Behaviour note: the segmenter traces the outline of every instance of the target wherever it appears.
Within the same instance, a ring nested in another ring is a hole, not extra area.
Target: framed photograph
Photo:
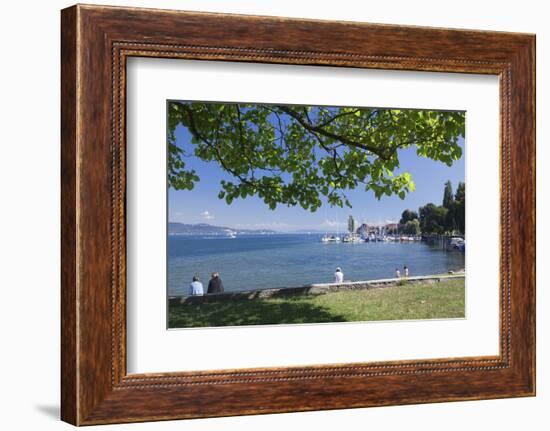
[[[529,396],[535,395],[535,39],[534,35],[82,5],[62,10],[62,329],[62,420],[83,425]]]

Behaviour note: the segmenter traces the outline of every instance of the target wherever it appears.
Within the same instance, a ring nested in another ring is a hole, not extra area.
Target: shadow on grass
[[[345,316],[332,312],[327,308],[315,305],[303,298],[290,299],[282,301],[265,299],[243,300],[224,301],[199,304],[187,304],[171,305],[169,309],[169,328],[251,325],[282,324],[311,323],[342,322],[347,320]]]

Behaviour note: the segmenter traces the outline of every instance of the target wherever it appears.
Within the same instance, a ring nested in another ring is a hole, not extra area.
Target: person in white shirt
[[[400,269],[396,268],[396,272],[395,275],[396,273],[396,278],[400,278],[401,275],[399,270]]]
[[[407,278],[408,278],[409,274],[409,270],[407,266],[404,266],[404,277]]]
[[[192,283],[190,283],[189,288],[188,295],[191,296],[202,296],[204,293],[203,285],[202,284],[199,280],[199,276],[194,276],[193,279]]]
[[[342,283],[344,279],[344,275],[340,267],[338,267],[337,266],[336,271],[334,274],[334,282],[337,283]]]

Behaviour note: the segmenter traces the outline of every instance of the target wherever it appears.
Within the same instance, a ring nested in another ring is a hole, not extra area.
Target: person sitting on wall
[[[344,279],[344,275],[340,267],[337,267],[335,272],[334,275],[334,282],[337,283],[342,283]]]
[[[398,268],[396,268],[396,273],[395,271],[396,278],[400,278],[401,276],[400,272]]]
[[[194,280],[190,283],[189,287],[188,296],[201,296],[204,294],[203,287],[202,283],[200,282],[199,277],[198,275],[195,275],[192,280]]]
[[[217,293],[222,293],[224,292],[224,288],[223,283],[220,277],[218,272],[213,272],[211,276],[211,278],[209,282],[207,292],[208,294]]]

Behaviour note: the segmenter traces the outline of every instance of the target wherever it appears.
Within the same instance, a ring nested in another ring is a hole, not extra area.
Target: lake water
[[[193,275],[198,274],[206,289],[211,272],[219,271],[226,291],[236,291],[283,287],[292,287],[315,283],[332,282],[335,268],[340,265],[346,280],[355,281],[388,278],[394,278],[397,266],[401,271],[404,265],[409,266],[409,276],[445,273],[450,270],[464,269],[465,264],[464,253],[453,251],[444,251],[420,242],[402,243],[382,242],[360,243],[322,243],[320,234],[275,234],[271,235],[243,235],[236,238],[179,236],[168,236],[168,295],[186,295]]]

